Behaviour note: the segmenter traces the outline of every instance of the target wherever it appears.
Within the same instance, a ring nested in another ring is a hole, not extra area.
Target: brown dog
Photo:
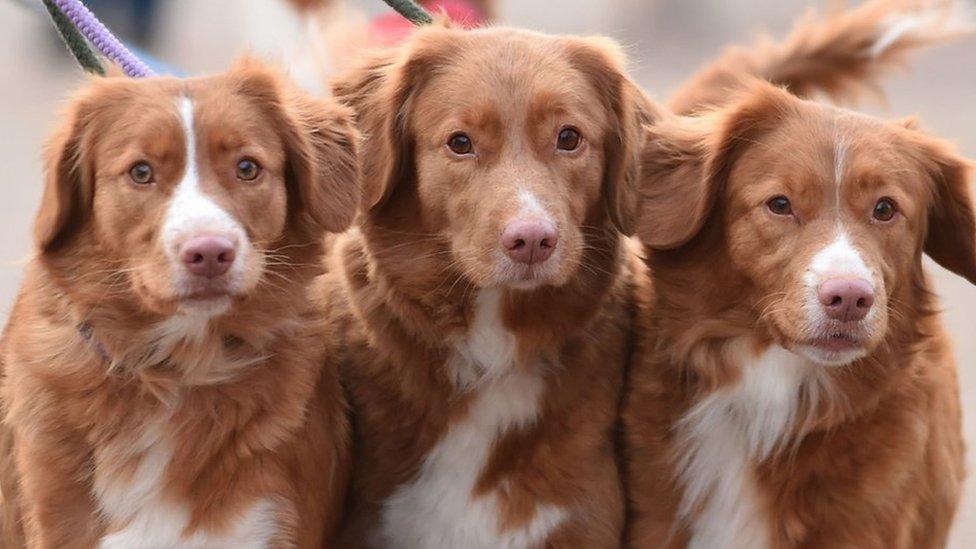
[[[464,31],[433,27],[423,29],[401,50],[383,53],[339,79],[334,94],[355,107],[364,133],[364,213],[359,230],[341,241],[321,287],[327,310],[336,313],[327,335],[336,346],[354,409],[357,458],[345,544],[404,547],[617,547],[623,524],[623,497],[614,454],[614,431],[630,329],[629,268],[624,259],[623,235],[631,232],[636,198],[633,185],[638,151],[637,91],[623,75],[619,50],[606,40],[554,37],[507,29]]]
[[[320,271],[321,233],[341,230],[350,223],[358,200],[354,129],[347,109],[300,95],[275,72],[250,60],[219,76],[189,80],[108,78],[92,82],[74,99],[47,152],[48,178],[36,224],[36,252],[3,339],[3,397],[19,483],[4,479],[4,506],[22,505],[29,547],[106,547],[319,546],[339,520],[348,470],[348,426],[336,371],[322,368],[324,358],[313,333],[318,315],[305,296],[308,283]]]
[[[939,547],[944,545],[961,487],[963,456],[955,367],[922,266],[922,253],[976,284],[976,226],[967,179],[968,163],[910,125],[885,123],[851,112],[804,101],[770,85],[756,83],[729,105],[700,118],[660,120],[651,130],[645,156],[645,205],[639,234],[648,247],[655,288],[645,288],[641,357],[633,369],[626,409],[628,487],[633,508],[629,544],[640,547]]]

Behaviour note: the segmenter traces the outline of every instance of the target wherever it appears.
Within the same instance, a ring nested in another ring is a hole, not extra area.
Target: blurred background
[[[795,19],[809,9],[826,9],[828,0],[499,0],[499,21],[506,24],[554,33],[608,34],[628,46],[634,77],[654,96],[663,100],[686,78],[730,43],[751,41],[759,32],[767,31],[783,37]],[[41,144],[56,122],[60,103],[84,78],[58,41],[45,16],[24,6],[41,0],[0,0],[2,85],[0,89],[0,180],[3,194],[0,205],[0,315],[5,319],[16,293],[24,262],[31,249],[31,222],[42,190]],[[274,57],[286,62],[301,49],[303,25],[283,0],[93,0],[87,3],[129,43],[139,45],[167,64],[192,75],[221,71],[244,50]],[[964,154],[976,159],[976,37],[915,56],[911,70],[892,76],[885,83],[887,106],[869,103],[858,108],[892,119],[918,113],[926,130],[956,142]],[[950,545],[954,549],[976,548],[976,426],[976,287],[930,264],[959,360],[971,475]],[[387,8],[378,0],[350,0],[372,14],[384,13]]]

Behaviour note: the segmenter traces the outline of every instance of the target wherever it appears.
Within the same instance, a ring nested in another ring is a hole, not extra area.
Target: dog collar
[[[106,348],[94,337],[92,325],[87,322],[82,322],[76,326],[76,330],[81,339],[85,341],[89,346],[95,352],[108,363],[112,362],[111,357]]]

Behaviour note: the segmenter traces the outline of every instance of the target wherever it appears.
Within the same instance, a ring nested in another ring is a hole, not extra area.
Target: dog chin
[[[228,312],[232,304],[232,299],[229,294],[201,297],[193,297],[182,299],[179,305],[179,312],[182,314],[201,317],[215,317]]]
[[[501,286],[511,289],[525,291],[531,291],[545,284],[545,281],[537,279],[529,279],[525,280],[516,280],[501,284]]]
[[[831,346],[814,344],[802,344],[795,347],[797,352],[813,362],[824,366],[835,367],[845,366],[867,355],[869,351],[863,347],[832,348]]]
[[[537,289],[543,286],[559,286],[563,284],[557,270],[547,265],[539,267],[531,267],[512,265],[507,265],[502,275],[497,277],[493,285],[514,290],[529,291]]]

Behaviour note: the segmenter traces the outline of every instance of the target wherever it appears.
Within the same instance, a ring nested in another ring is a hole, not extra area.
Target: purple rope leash
[[[148,77],[155,76],[154,72],[120,42],[95,16],[80,0],[53,0],[60,10],[101,53],[121,67],[125,74],[131,77]]]

